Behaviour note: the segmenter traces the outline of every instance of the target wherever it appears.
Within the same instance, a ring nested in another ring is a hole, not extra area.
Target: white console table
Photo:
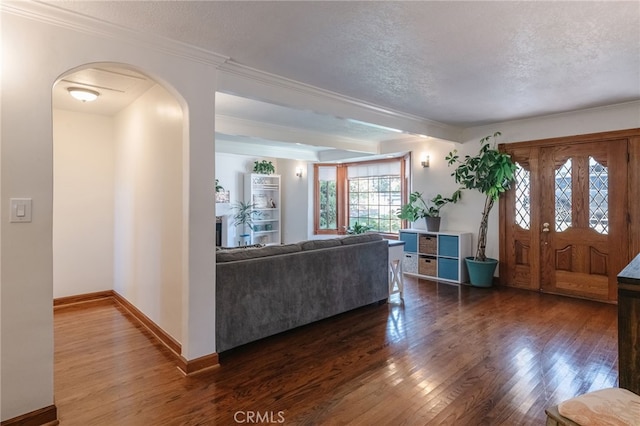
[[[389,297],[393,294],[399,293],[401,300],[403,297],[403,288],[404,284],[403,279],[403,262],[405,241],[397,240],[387,240],[389,245]]]

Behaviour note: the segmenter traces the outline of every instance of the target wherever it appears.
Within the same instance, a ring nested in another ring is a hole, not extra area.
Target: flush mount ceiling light
[[[80,101],[85,102],[89,101],[90,102],[96,100],[100,93],[96,91],[84,88],[76,87],[69,87],[67,90],[71,96]]]

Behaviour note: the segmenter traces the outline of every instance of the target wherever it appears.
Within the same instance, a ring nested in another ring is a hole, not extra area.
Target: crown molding
[[[75,31],[84,34],[97,36],[175,56],[191,61],[208,65],[219,66],[229,60],[229,58],[194,46],[161,36],[140,32],[105,21],[59,8],[55,5],[42,3],[35,1],[1,1],[0,6],[0,11],[35,21]]]
[[[242,96],[261,98],[273,102],[273,93],[285,92],[283,104],[291,105],[291,97],[298,101],[293,105],[310,108],[316,111],[402,129],[408,132],[457,142],[461,141],[462,129],[454,126],[373,104],[354,98],[266,72],[235,62],[229,57],[178,41],[157,35],[141,32],[98,19],[63,9],[52,4],[35,1],[0,1],[0,8],[2,12],[81,33],[100,37],[181,58],[187,60],[216,67],[219,72],[218,80],[222,82],[220,89],[229,93],[242,92]],[[240,87],[224,87],[225,76],[231,77],[231,86],[236,85]],[[268,93],[259,93],[266,88]]]
[[[409,132],[454,141],[459,141],[462,134],[461,128],[399,111],[383,107],[341,94],[313,86],[263,71],[241,64],[229,59],[217,68],[224,75],[254,84],[248,87],[255,88],[259,86],[267,87],[280,92],[285,91],[292,94],[303,96],[311,103],[315,100],[324,103],[343,106],[342,111],[346,109],[357,112],[351,118],[367,121],[393,128],[400,128]],[[275,101],[271,98],[264,98],[251,93],[242,93],[240,95],[279,104],[290,105],[286,103]],[[224,78],[220,78],[223,82],[219,90],[237,94],[237,87],[225,87]],[[316,112],[330,112],[316,110]],[[405,123],[400,127],[398,123]],[[234,86],[233,81],[229,85]]]

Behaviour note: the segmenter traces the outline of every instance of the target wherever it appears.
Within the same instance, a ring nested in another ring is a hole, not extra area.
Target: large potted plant
[[[251,244],[250,234],[246,233],[248,228],[253,231],[253,221],[260,219],[262,213],[258,210],[255,210],[255,206],[254,204],[242,201],[238,201],[233,206],[233,217],[235,226],[241,226],[242,232],[239,237],[240,237],[238,244],[239,246]]]
[[[434,232],[438,232],[440,227],[440,209],[449,203],[455,204],[461,197],[462,193],[459,188],[449,197],[444,197],[440,194],[438,194],[427,202],[423,198],[421,193],[416,191],[412,192],[409,196],[409,202],[401,207],[397,212],[397,217],[411,222],[415,222],[421,218],[425,218],[428,231]]]
[[[466,189],[474,189],[485,195],[485,200],[478,235],[478,242],[475,256],[465,259],[469,272],[471,284],[480,287],[488,287],[492,285],[493,277],[498,260],[486,257],[486,246],[489,215],[494,204],[504,192],[508,190],[515,177],[516,166],[508,154],[501,152],[497,149],[497,138],[502,133],[498,132],[480,139],[481,146],[478,154],[474,156],[466,155],[462,160],[454,149],[446,158],[449,166],[457,165],[455,170],[452,174],[456,182]]]

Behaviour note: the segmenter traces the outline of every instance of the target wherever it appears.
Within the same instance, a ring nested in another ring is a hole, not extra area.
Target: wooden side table
[[[618,276],[618,350],[619,386],[640,395],[640,253],[622,270]]]
[[[404,254],[404,249],[405,241],[393,240],[387,240],[389,245],[389,297],[393,294],[399,293],[402,300],[403,298],[403,285],[404,287],[403,277],[402,262]]]

